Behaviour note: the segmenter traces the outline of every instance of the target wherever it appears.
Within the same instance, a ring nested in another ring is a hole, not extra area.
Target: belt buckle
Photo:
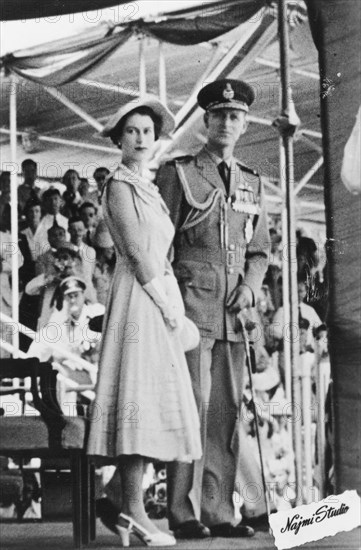
[[[235,251],[233,251],[227,250],[226,261],[227,263],[227,267],[233,267],[235,264],[236,255]]]

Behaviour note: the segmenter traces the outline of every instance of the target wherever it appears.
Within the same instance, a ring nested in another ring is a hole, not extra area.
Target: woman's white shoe
[[[129,547],[129,538],[130,534],[134,534],[148,546],[151,547],[157,547],[174,546],[176,542],[175,538],[168,534],[162,532],[150,533],[138,523],[130,517],[120,512],[117,528],[122,541],[122,545],[125,547]]]

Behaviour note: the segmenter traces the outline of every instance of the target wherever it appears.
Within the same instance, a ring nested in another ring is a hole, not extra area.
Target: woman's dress
[[[179,330],[171,331],[165,323],[161,311],[142,286],[156,277],[162,282],[164,289],[173,288],[175,279],[167,260],[167,254],[174,235],[174,229],[166,207],[157,189],[149,180],[137,176],[121,165],[113,178],[106,182],[102,200],[104,216],[116,248],[117,261],[108,297],[103,327],[103,333],[95,401],[92,408],[88,449],[88,454],[113,457],[136,454],[163,461],[190,461],[201,457],[201,446],[198,415],[186,361],[179,337]]]

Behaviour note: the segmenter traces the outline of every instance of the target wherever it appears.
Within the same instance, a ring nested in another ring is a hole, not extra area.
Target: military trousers
[[[203,457],[191,464],[177,462],[169,464],[167,469],[169,526],[173,530],[180,524],[195,518],[200,520],[207,526],[228,522],[234,523],[235,518],[233,496],[239,464],[241,429],[240,431],[242,393],[245,364],[245,350],[243,342],[230,342],[203,337],[198,348],[186,354],[194,392],[200,414],[203,451]]]

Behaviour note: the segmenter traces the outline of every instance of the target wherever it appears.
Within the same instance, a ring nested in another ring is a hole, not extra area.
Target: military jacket
[[[243,284],[248,285],[253,294],[254,305],[267,268],[269,244],[268,226],[261,179],[257,173],[243,165],[234,158],[231,163],[230,188],[228,196],[216,165],[205,148],[196,155],[173,160],[160,167],[157,177],[157,184],[170,212],[171,217],[176,229],[173,250],[173,268],[181,290],[187,314],[197,325],[202,333],[212,338],[233,341],[242,340],[235,314],[230,314],[226,307],[227,299],[236,286]]]

